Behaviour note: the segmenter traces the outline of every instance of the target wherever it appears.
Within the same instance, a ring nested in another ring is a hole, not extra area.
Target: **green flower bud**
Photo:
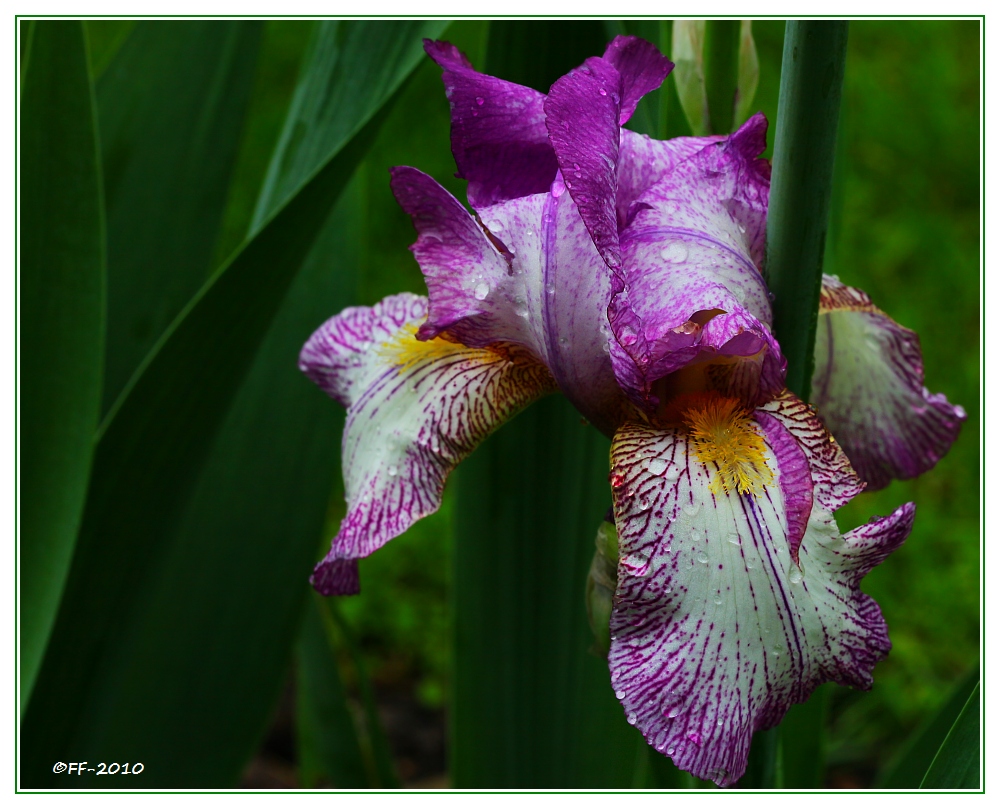
[[[610,648],[610,633],[609,626],[613,599],[617,583],[618,539],[615,525],[611,522],[603,522],[599,528],[595,540],[595,550],[586,585],[586,600],[589,622],[595,640],[590,650],[601,657],[606,658]]]

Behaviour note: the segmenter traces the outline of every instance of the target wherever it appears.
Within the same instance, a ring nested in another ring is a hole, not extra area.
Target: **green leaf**
[[[594,546],[594,533],[611,501],[607,477],[609,442],[585,423],[563,397],[549,397],[537,403],[486,441],[461,467],[458,473],[454,591],[455,663],[451,720],[451,776],[457,788],[623,788],[632,786],[637,756],[644,754],[645,743],[628,723],[611,687],[607,662],[588,652],[593,642],[583,595]]]
[[[792,705],[781,724],[781,769],[783,776],[781,786],[786,789],[815,789],[823,787],[825,763],[827,705],[830,686],[822,685],[803,703]]]
[[[561,396],[540,401],[485,442],[458,470],[454,574],[455,661],[450,724],[452,785],[461,788],[631,787],[641,747],[612,691],[607,663],[587,652],[592,643],[585,603],[585,585],[594,547],[594,534],[610,503],[607,440],[585,424]],[[545,91],[561,75],[605,48],[603,27],[594,21],[493,21],[490,28],[486,72]]]
[[[82,516],[99,413],[104,332],[104,228],[94,106],[84,31],[78,21],[38,21],[28,24],[30,51],[23,72],[20,139],[20,424],[20,689],[22,710],[27,703],[54,622]]]
[[[307,609],[296,651],[296,722],[299,774],[301,786],[312,789],[325,781],[337,788],[362,788],[372,786],[367,775],[355,723],[347,704],[338,662],[323,619],[318,596],[313,596]]]
[[[948,733],[968,701],[969,696],[979,681],[979,668],[977,664],[953,689],[937,712],[930,716],[912,735],[904,748],[889,765],[877,786],[884,789],[917,789]]]
[[[96,84],[108,221],[108,311],[106,371],[103,406],[106,413],[157,340],[208,278],[255,72],[263,24],[259,21],[139,21]]]
[[[936,755],[920,785],[920,789],[980,789],[980,686],[977,684]]]
[[[774,295],[774,333],[788,362],[787,387],[803,400],[808,400],[828,217],[848,29],[847,21],[790,20],[786,24],[767,231],[767,271],[769,286]]]
[[[376,87],[353,83],[352,120],[328,143],[319,168],[185,308],[106,420],[80,542],[52,643],[22,729],[22,776],[25,786],[51,783],[51,761],[70,754],[127,761],[146,749],[144,786],[227,786],[258,739],[277,691],[299,620],[319,526],[312,522],[330,488],[328,478],[308,476],[337,439],[336,409],[294,369],[298,348],[315,326],[336,309],[323,278],[337,278],[319,261],[314,273],[300,271],[340,192],[378,131],[388,102],[417,63],[418,47],[385,61],[383,48],[373,46],[366,58],[383,59]],[[411,36],[411,29],[386,25],[370,34],[392,39]],[[317,415],[284,402],[283,398],[313,397]],[[287,310],[274,319],[285,297],[308,309]],[[307,487],[298,498],[286,496],[299,481]],[[250,367],[262,343],[264,360]],[[149,661],[165,664],[162,674]]]

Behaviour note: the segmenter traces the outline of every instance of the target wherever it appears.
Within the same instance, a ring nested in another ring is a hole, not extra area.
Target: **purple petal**
[[[477,209],[506,200],[546,191],[556,175],[557,163],[545,128],[544,95],[532,89],[477,72],[462,53],[451,43],[425,40],[425,49],[429,56],[444,69],[443,80],[451,109],[452,131],[452,149],[458,169],[458,176],[469,181],[467,193],[470,203]]]
[[[621,76],[621,95],[619,124],[623,125],[630,119],[643,96],[659,88],[673,67],[673,63],[663,56],[656,47],[647,41],[634,36],[617,36],[608,46],[602,58],[614,67]]]
[[[611,353],[619,381],[636,403],[656,403],[650,393],[653,382],[685,365],[710,358],[710,352],[748,357],[758,353],[759,402],[775,396],[783,387],[784,361],[767,325],[771,320],[771,306],[759,266],[763,256],[768,188],[767,163],[752,157],[762,146],[767,121],[756,115],[735,134],[680,161],[631,205],[628,225],[620,234],[624,264],[608,314],[618,343]],[[714,311],[719,315],[703,324],[694,315]]]
[[[428,288],[430,307],[427,320],[417,334],[422,339],[431,339],[466,319],[490,320],[492,305],[486,299],[488,290],[495,289],[510,274],[509,253],[505,256],[497,247],[502,245],[494,238],[494,242],[458,200],[432,178],[417,169],[396,166],[392,171],[391,187],[401,207],[409,214],[418,233],[418,240],[411,248],[419,264]],[[480,346],[509,335],[492,335],[480,342],[459,339],[467,344]]]
[[[620,135],[619,122],[622,87],[621,74],[608,62],[599,58],[590,58],[580,67],[559,79],[552,87],[545,102],[546,124],[562,176],[601,255],[613,270],[622,266],[615,207]]]
[[[361,592],[357,559],[341,559],[328,557],[318,564],[310,578],[310,582],[317,592],[323,596],[344,595],[355,595]]]
[[[931,394],[924,386],[924,372],[918,334],[901,326],[872,304],[865,292],[843,285],[834,277],[824,276],[817,334],[812,396],[829,428],[870,490],[882,489],[893,479],[912,479],[933,467],[949,450],[967,416],[963,408],[949,403],[943,394]]]
[[[547,370],[518,346],[500,345],[489,348],[470,348],[438,338],[421,342],[415,334],[427,311],[426,299],[405,293],[385,299],[371,308],[354,307],[327,321],[308,341],[300,356],[300,368],[329,394],[348,407],[342,447],[342,461],[347,511],[327,556],[317,567],[312,581],[321,592],[344,592],[354,586],[349,561],[368,555],[439,507],[444,484],[449,472],[498,426],[536,398],[556,388]]]
[[[712,481],[717,472],[700,461],[682,430],[660,430],[630,422],[620,429],[612,446],[612,481],[620,555],[609,659],[612,682],[629,722],[636,725],[651,745],[683,769],[724,786],[738,780],[745,770],[751,737],[754,731],[776,726],[792,703],[803,701],[824,680],[868,688],[873,665],[885,656],[889,644],[877,605],[858,590],[859,578],[902,542],[912,525],[913,505],[904,506],[892,515],[841,537],[830,512],[815,501],[796,564],[791,557],[780,465],[768,450],[767,464],[776,474],[758,494],[725,493]]]
[[[651,187],[659,182],[682,161],[690,158],[709,145],[727,139],[727,135],[714,135],[706,137],[683,137],[662,141],[622,128],[618,168],[618,184],[616,205],[619,231],[628,224],[628,214],[632,204]]]

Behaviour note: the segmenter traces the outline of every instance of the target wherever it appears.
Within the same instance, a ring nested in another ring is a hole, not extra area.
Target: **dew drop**
[[[648,469],[650,473],[657,476],[662,475],[667,468],[667,463],[663,460],[659,458],[649,460]]]
[[[554,198],[558,198],[562,196],[566,189],[566,186],[564,182],[558,179],[553,182],[551,189],[551,193]]]
[[[640,511],[645,511],[649,509],[651,504],[647,497],[642,497],[639,502],[639,507]]]
[[[637,721],[637,716],[635,712],[630,712],[628,715],[627,720],[630,725],[635,725]]]
[[[672,588],[669,584],[664,586],[663,591],[664,594],[668,594],[672,592]]]
[[[505,229],[503,222],[497,219],[494,219],[487,223],[487,226],[491,231],[496,233],[501,232]]]
[[[484,282],[479,284],[475,287],[474,294],[475,298],[480,301],[485,300],[489,293],[490,289],[489,285]]]
[[[387,472],[390,477],[398,475],[398,467],[394,465],[388,466]]]
[[[615,691],[615,695],[618,700],[623,699],[625,695],[625,691],[623,689],[619,689]]]
[[[619,337],[621,344],[628,346],[633,345],[637,339],[637,335],[634,329],[626,324],[621,330]]]
[[[674,751],[674,747],[668,747],[666,751],[667,755],[673,755]]]
[[[688,258],[689,252],[687,245],[680,241],[673,241],[661,250],[660,255],[663,260],[673,263],[680,263],[684,261]]]
[[[477,105],[481,106],[484,104],[485,100],[483,97],[477,97],[476,100]]]
[[[552,282],[545,284],[545,289],[547,294],[551,296],[555,294],[555,286]]]
[[[732,544],[737,546],[741,545],[741,541],[739,536],[736,532],[732,532],[727,535],[727,541]]]
[[[741,223],[738,223],[738,227],[739,231],[741,234],[745,234],[747,229],[745,224]]]
[[[681,470],[676,464],[667,469],[665,476],[666,480],[676,480],[680,475]]]
[[[793,564],[790,569],[788,575],[789,581],[793,584],[801,583],[803,576],[802,572],[798,565]]]
[[[685,514],[691,517],[693,517],[697,515],[700,509],[700,503],[696,502],[686,504],[682,507]]]
[[[607,94],[606,90],[602,88],[599,89],[599,94],[602,96],[606,96]]]
[[[688,740],[689,740],[696,745],[700,746],[702,742],[701,735],[697,732],[692,732],[687,735]]]
[[[698,562],[703,564],[707,564],[708,560],[708,555],[703,551],[699,551],[696,556]]]

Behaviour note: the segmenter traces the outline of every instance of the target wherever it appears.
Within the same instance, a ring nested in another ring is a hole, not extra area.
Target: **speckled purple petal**
[[[600,58],[590,58],[580,67],[575,69],[554,83],[545,102],[546,123],[562,176],[601,255],[610,268],[617,270],[621,265],[616,212],[617,166],[619,155],[622,81],[619,73],[611,64]]]
[[[856,469],[871,491],[885,487],[892,479],[911,479],[932,468],[947,453],[967,416],[962,406],[951,405],[943,394],[931,394],[924,385],[922,356],[918,334],[901,326],[874,305],[863,291],[842,284],[832,276],[824,276],[816,343],[815,364],[811,394],[827,426],[841,444]]]
[[[475,71],[466,57],[453,45],[446,42],[425,40],[425,51],[444,69],[443,80],[451,108],[452,130],[452,149],[458,169],[458,176],[469,181],[467,192],[470,203],[477,209],[506,200],[547,191],[554,178],[558,166],[545,128],[544,95],[532,89]]]
[[[422,517],[438,510],[446,477],[489,433],[533,400],[556,388],[548,371],[519,346],[499,345],[488,349],[467,347],[440,339],[419,342],[414,334],[427,313],[427,299],[406,293],[386,298],[374,307],[352,307],[326,322],[308,341],[300,354],[300,369],[348,409],[341,451],[347,511],[327,556],[317,567],[311,581],[325,595],[358,592],[355,559],[367,556]]]
[[[769,445],[767,461],[775,476],[759,495],[712,492],[713,470],[698,461],[683,432],[630,423],[620,429],[612,446],[612,481],[620,557],[617,589],[611,621],[610,669],[613,686],[630,723],[636,725],[650,744],[685,770],[725,787],[744,774],[752,733],[778,724],[791,704],[803,701],[825,680],[861,688],[870,688],[872,668],[890,649],[885,624],[875,602],[857,588],[861,577],[903,542],[912,525],[914,506],[905,504],[892,515],[841,536],[831,513],[815,498],[796,564],[789,547],[788,509],[780,481],[784,473],[801,479],[801,470],[788,470]],[[803,454],[812,462],[811,449],[802,445]]]
[[[550,193],[519,198],[479,210],[482,224],[476,222],[450,194],[428,176],[410,167],[393,169],[393,189],[402,207],[411,215],[419,236],[413,248],[429,289],[430,315],[417,334],[422,339],[443,334],[470,347],[484,347],[501,341],[523,346],[548,366],[562,390],[588,419],[610,436],[614,432],[622,399],[609,359],[607,309],[611,285],[610,274],[596,250],[573,201],[558,179]]]
[[[659,182],[682,161],[692,157],[707,146],[726,139],[727,135],[715,135],[704,137],[683,137],[662,141],[622,128],[618,164],[618,183],[616,205],[619,231],[628,224],[628,214],[632,204],[648,189]]]
[[[601,59],[612,65],[621,76],[621,92],[619,124],[623,125],[632,117],[639,102],[644,95],[659,88],[673,67],[673,63],[663,56],[657,48],[649,42],[638,37],[618,35],[608,45]]]
[[[612,346],[612,358],[619,381],[636,403],[656,403],[650,392],[653,382],[685,365],[711,358],[712,353],[747,357],[759,352],[759,401],[767,401],[783,389],[785,363],[770,332],[771,309],[767,290],[759,269],[764,247],[769,170],[766,162],[754,157],[763,149],[766,120],[760,115],[752,117],[737,133],[684,159],[632,204],[620,241],[624,263],[617,277],[608,316],[618,344]],[[694,314],[714,311],[722,312],[702,326]]]

